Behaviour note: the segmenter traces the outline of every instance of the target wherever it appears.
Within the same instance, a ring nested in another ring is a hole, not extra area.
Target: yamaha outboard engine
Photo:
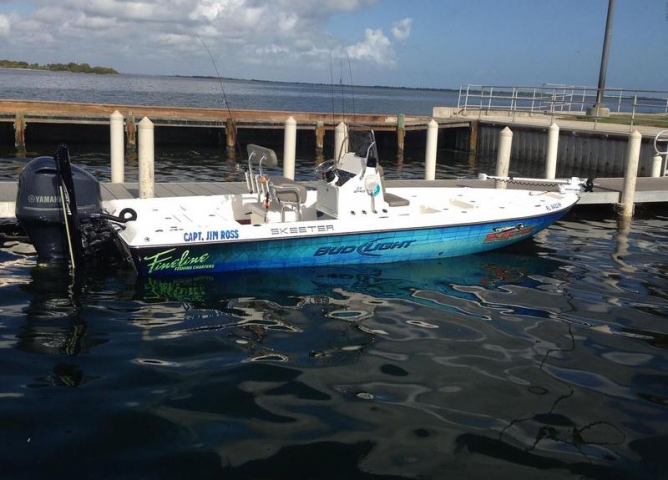
[[[83,259],[85,249],[89,243],[82,231],[89,230],[92,219],[100,214],[102,208],[99,182],[91,175],[82,169],[69,164],[69,157],[66,146],[61,145],[56,153],[55,157],[37,157],[24,168],[19,178],[18,192],[16,204],[16,217],[35,248],[38,256],[38,262],[70,262],[74,267],[75,259]]]

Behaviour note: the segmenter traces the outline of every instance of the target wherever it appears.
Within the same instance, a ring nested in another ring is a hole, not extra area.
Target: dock
[[[123,140],[126,156],[137,156],[138,124],[144,118],[150,119],[155,128],[155,145],[206,145],[225,148],[230,152],[247,143],[261,143],[271,147],[282,145],[286,122],[293,118],[296,124],[296,141],[302,151],[310,149],[319,154],[333,147],[335,129],[340,123],[368,125],[374,129],[386,155],[395,149],[398,155],[411,148],[422,150],[430,122],[435,121],[438,127],[438,147],[488,157],[496,155],[498,132],[508,126],[514,133],[512,152],[513,163],[518,161],[526,175],[537,176],[547,152],[548,129],[554,122],[560,127],[558,157],[561,175],[570,176],[614,177],[623,175],[624,154],[629,134],[637,130],[642,136],[639,170],[639,176],[650,176],[655,154],[653,143],[656,136],[668,127],[585,121],[572,115],[564,116],[557,112],[490,111],[452,107],[433,107],[432,116],[394,114],[339,114],[310,112],[250,110],[214,108],[177,107],[15,100],[0,99],[0,151],[16,153],[18,157],[25,157],[37,145],[67,143],[74,146],[79,143],[109,145],[111,116],[117,111],[123,118]],[[654,115],[658,122],[668,116]]]
[[[303,142],[315,145],[315,150],[324,149],[325,135],[333,132],[339,123],[368,125],[378,132],[391,135],[399,151],[403,151],[406,132],[427,131],[431,117],[397,114],[374,114],[356,113],[340,114],[309,112],[253,110],[193,107],[178,107],[16,100],[0,99],[0,144],[12,149],[16,146],[17,156],[24,156],[34,142],[74,143],[78,141],[108,143],[110,118],[116,111],[124,117],[126,151],[137,151],[137,125],[142,118],[149,118],[156,129],[156,143],[169,144],[208,144],[235,149],[239,137],[253,137],[257,143],[258,130],[265,130],[265,135],[282,134],[288,117],[294,119]],[[470,118],[445,118],[438,122],[440,129],[461,128],[468,130],[471,124]]]
[[[149,117],[155,128],[155,142],[179,142],[191,144],[203,139],[233,150],[244,130],[252,140],[262,130],[262,134],[282,143],[287,119],[292,119],[302,139],[314,144],[317,151],[322,151],[327,133],[334,144],[337,127],[343,122],[365,124],[396,141],[397,150],[403,152],[406,132],[421,132],[410,137],[430,144],[430,130],[435,131],[436,143],[449,149],[478,154],[488,148],[487,156],[497,154],[501,129],[513,129],[515,139],[507,156],[521,164],[527,156],[535,160],[531,165],[521,165],[531,178],[544,176],[547,155],[551,147],[549,131],[559,123],[554,147],[562,178],[574,175],[594,178],[594,192],[584,192],[578,205],[606,205],[617,207],[622,203],[625,180],[620,174],[626,165],[631,136],[637,136],[638,157],[637,182],[634,193],[625,200],[626,206],[641,203],[668,202],[668,159],[656,152],[656,140],[660,138],[668,148],[668,138],[661,127],[585,121],[573,117],[561,118],[556,113],[487,111],[452,107],[434,107],[432,116],[418,116],[367,114],[335,115],[322,113],[101,104],[14,100],[0,100],[0,142],[24,149],[30,141],[63,141],[78,140],[109,144],[111,116],[121,114],[121,135],[127,152],[137,147],[137,119]],[[189,183],[155,183],[155,197],[227,194],[245,191],[245,183],[191,182]],[[436,179],[432,180],[387,180],[387,187],[416,186],[494,188],[494,182],[474,179]],[[139,197],[139,184],[116,179],[116,183],[101,184],[103,200]],[[0,181],[0,220],[13,221],[17,183]],[[554,187],[509,184],[508,188],[550,189]],[[436,146],[426,152],[436,162]],[[114,156],[112,151],[112,173],[114,169]]]
[[[184,182],[182,183],[155,183],[155,198],[234,194],[247,192],[246,182]],[[594,179],[594,192],[583,192],[577,206],[590,205],[606,205],[614,208],[621,203],[622,191],[624,183],[624,178]],[[668,177],[639,177],[636,182],[635,203],[657,203],[668,202]],[[494,188],[495,184],[494,180],[462,179],[439,179],[435,180],[386,180],[386,187],[449,187]],[[15,222],[15,203],[18,187],[17,182],[0,182],[0,221],[7,223]],[[139,186],[137,182],[118,183],[101,183],[101,193],[103,202],[115,199],[127,199],[138,198]],[[545,190],[555,190],[555,187],[531,186],[509,183],[507,188]]]

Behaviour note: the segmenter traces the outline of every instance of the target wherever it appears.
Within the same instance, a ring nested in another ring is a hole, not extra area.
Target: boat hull
[[[143,276],[179,276],[207,273],[259,269],[388,263],[401,261],[424,260],[466,255],[497,249],[527,239],[561,218],[569,210],[564,209],[529,218],[469,224],[340,234],[319,234],[261,239],[194,243],[154,246],[138,246],[129,248],[138,273]]]

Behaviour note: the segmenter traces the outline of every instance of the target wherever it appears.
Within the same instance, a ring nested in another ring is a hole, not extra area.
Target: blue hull
[[[501,248],[530,237],[558,220],[567,211],[560,211],[543,216],[512,221],[503,221],[481,224],[341,235],[283,238],[242,242],[217,242],[182,245],[135,248],[131,252],[139,276],[179,276],[215,272],[312,266],[364,264],[377,264],[403,261],[424,260],[472,254]]]

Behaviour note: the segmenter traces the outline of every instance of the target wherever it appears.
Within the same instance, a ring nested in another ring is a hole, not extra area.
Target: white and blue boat
[[[112,223],[115,243],[142,276],[180,276],[206,273],[258,269],[369,264],[436,259],[472,254],[501,248],[529,238],[559,220],[580,199],[573,182],[558,191],[479,188],[450,188],[432,187],[425,181],[418,187],[386,188],[373,132],[350,131],[340,158],[326,161],[316,167],[317,181],[304,183],[266,174],[269,168],[277,164],[277,156],[271,149],[249,144],[245,192],[236,194],[144,199],[122,199],[103,202],[101,215],[92,215],[93,221],[105,220]]]
[[[265,173],[266,168],[278,163],[274,151],[253,145],[248,146],[247,193],[232,195],[109,201],[105,206],[112,216],[131,208],[136,214],[136,220],[125,223],[118,231],[118,237],[127,248],[139,273],[143,275],[181,275],[206,272],[293,267],[382,263],[443,258],[471,254],[500,248],[530,237],[560,219],[578,200],[578,193],[528,190],[418,187],[386,188],[372,131],[360,140],[351,134],[348,142],[350,151],[343,153],[339,159],[325,162],[316,168],[319,178],[311,188],[279,177],[272,178]]]

